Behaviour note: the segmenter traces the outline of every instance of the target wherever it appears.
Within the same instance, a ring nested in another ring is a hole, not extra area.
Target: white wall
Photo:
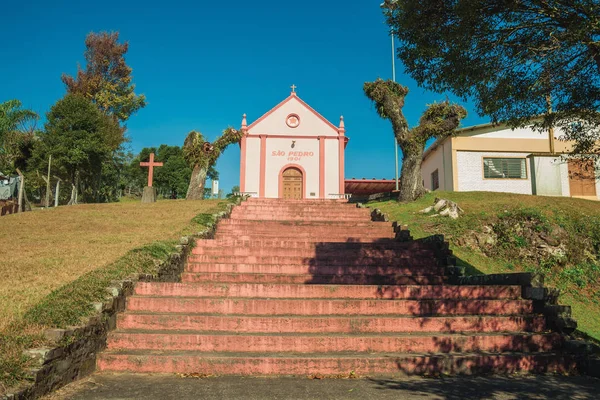
[[[260,139],[248,137],[246,140],[246,167],[245,192],[255,192],[257,196],[259,192],[260,172]]]
[[[562,196],[562,179],[561,166],[563,163],[560,156],[535,156],[531,158],[533,165],[533,183],[535,187],[535,194],[545,196]]]
[[[483,179],[483,157],[521,157],[525,158],[529,155],[526,153],[507,153],[485,152],[475,152],[457,151],[458,191],[480,191],[503,192],[526,194],[532,194],[531,173],[528,160],[526,160],[527,175],[527,179]]]
[[[460,132],[460,136],[463,137],[492,138],[523,139],[543,139],[548,140],[548,133],[546,132],[535,131],[529,127],[513,129],[505,127],[500,127],[496,126],[494,127],[490,127],[478,129],[472,131],[466,130]],[[562,135],[562,131],[557,127],[554,132],[554,137],[558,139]]]
[[[440,145],[429,154],[427,158],[422,164],[421,172],[424,183],[425,188],[433,191],[432,184],[431,174],[437,169],[439,178],[439,186],[438,190],[446,190],[445,173],[444,164],[444,160],[445,154],[442,145]]]
[[[281,170],[285,165],[292,164],[300,165],[306,171],[304,194],[305,198],[319,198],[319,142],[317,138],[313,139],[296,139],[295,147],[291,148],[292,140],[279,138],[266,138],[266,150],[265,197],[270,198],[277,198],[279,195],[279,175]],[[305,154],[301,156],[296,156],[292,153]],[[314,196],[309,195],[314,192]],[[312,155],[306,155],[307,152]]]
[[[327,198],[336,198],[336,196],[329,196],[332,194],[339,194],[339,140],[333,140],[325,140],[325,191],[324,196]]]

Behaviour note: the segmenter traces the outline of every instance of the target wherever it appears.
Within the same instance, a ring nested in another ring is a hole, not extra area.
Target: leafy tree
[[[39,117],[35,112],[27,109],[22,109],[22,103],[18,100],[10,100],[0,104],[0,169],[7,169],[11,172],[20,167],[22,168],[25,160],[29,154],[34,137],[35,126],[28,126],[28,123],[37,121]]]
[[[193,168],[186,196],[186,199],[199,200],[204,198],[204,191],[207,174],[214,166],[218,158],[228,145],[241,141],[241,132],[231,128],[227,128],[220,137],[215,140],[212,144],[206,141],[201,133],[194,131],[190,132],[184,141],[183,152],[185,158],[191,168]]]
[[[230,193],[225,196],[228,198],[233,197],[235,194],[240,192],[240,186],[236,186],[238,185],[234,186],[233,186]]]
[[[128,50],[128,43],[119,43],[119,32],[107,33],[108,32],[91,33],[87,36],[85,41],[86,49],[85,53],[86,65],[85,71],[78,67],[77,76],[73,77],[63,74],[62,79],[70,93],[83,95],[92,101],[104,113],[112,116],[122,122],[127,120],[130,116],[145,106],[145,95],[135,95],[135,86],[132,82],[131,69],[125,62],[125,54]]]
[[[373,82],[366,82],[363,88],[367,97],[373,101],[380,116],[391,121],[394,134],[402,151],[403,155],[399,201],[412,201],[420,197],[425,191],[422,183],[421,170],[422,158],[426,142],[431,138],[444,138],[454,134],[462,119],[466,117],[467,111],[461,106],[447,101],[430,105],[423,114],[417,127],[410,128],[402,111],[408,92],[407,88],[391,80],[385,81],[378,79]]]
[[[38,165],[43,163],[51,153],[55,171],[71,184],[72,188],[69,204],[77,204],[80,185],[82,178],[97,179],[96,193],[100,186],[103,164],[112,157],[123,141],[121,129],[116,120],[103,114],[94,104],[81,95],[67,94],[64,98],[59,100],[48,113],[44,132],[40,134],[41,141],[35,149],[35,156],[38,160]],[[94,197],[98,201],[97,192]],[[89,183],[88,188],[93,187]]]
[[[388,24],[401,43],[397,53],[410,74],[421,86],[439,92],[450,91],[463,98],[474,97],[480,114],[489,115],[495,121],[503,121],[514,127],[532,124],[537,130],[545,130],[557,125],[565,131],[565,139],[578,141],[574,152],[592,151],[599,138],[600,116],[597,112],[600,102],[600,0],[488,0],[484,1],[458,0],[385,0],[383,8]]]

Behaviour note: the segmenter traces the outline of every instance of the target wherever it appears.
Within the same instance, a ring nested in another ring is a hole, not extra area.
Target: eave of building
[[[314,109],[300,98],[296,93],[291,93],[288,97],[278,104],[247,127],[248,132],[259,123],[265,119],[270,115],[287,103],[293,99],[297,100],[312,113],[324,122],[335,131],[338,132],[339,128],[337,127],[320,114]]]

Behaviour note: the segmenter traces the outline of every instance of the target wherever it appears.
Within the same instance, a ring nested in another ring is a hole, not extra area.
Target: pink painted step
[[[305,334],[262,335],[252,334],[219,334],[200,332],[138,332],[119,331],[110,334],[108,338],[108,350],[151,350],[237,353],[258,352],[299,353],[328,353],[343,352],[392,353],[396,352],[409,353],[444,353],[467,352],[516,352],[553,351],[562,345],[562,337],[557,334],[463,334],[429,335],[423,334],[419,336],[392,334],[361,335],[335,334],[324,335],[320,334],[309,335]]]
[[[383,354],[354,354],[345,356],[326,354],[307,354],[295,356],[276,354],[264,354],[253,356],[218,353],[184,352],[163,352],[158,354],[130,351],[128,352],[104,352],[99,355],[97,365],[99,371],[148,373],[189,373],[231,375],[331,375],[336,376],[384,374],[412,375],[417,374],[454,374],[534,372],[541,373],[552,372],[565,373],[577,370],[575,360],[566,356],[551,353],[521,354],[496,354],[492,353],[451,355],[415,355],[391,353]]]
[[[337,275],[285,274],[275,273],[271,274],[204,272],[200,273],[184,272],[182,275],[182,282],[193,283],[212,283],[216,282],[227,283],[278,283],[299,284],[303,283],[310,284],[343,284],[366,285],[440,285],[445,281],[443,276],[424,275],[420,276],[416,275],[412,276],[392,275],[353,275],[345,274]]]
[[[400,300],[312,299],[295,299],[223,298],[172,297],[150,296],[132,296],[127,299],[127,310],[134,311],[159,312],[240,314],[247,315],[411,315],[415,316],[438,315],[511,315],[528,314],[532,312],[532,302],[528,300]]]
[[[205,284],[140,282],[136,285],[134,294],[142,296],[215,297],[271,298],[291,299],[298,298],[341,299],[474,299],[519,299],[521,295],[521,286],[448,286],[444,285],[428,286],[394,286],[356,285],[322,285],[288,284],[240,283],[209,283]]]
[[[323,259],[325,258],[350,259],[363,259],[367,258],[381,262],[389,262],[393,263],[403,259],[409,259],[421,257],[434,259],[435,253],[427,249],[416,249],[411,251],[402,249],[395,250],[390,248],[386,250],[369,248],[344,248],[345,243],[335,243],[340,245],[335,247],[330,243],[321,245],[317,243],[311,247],[299,247],[247,246],[195,247],[192,251],[193,257],[197,255],[202,255],[220,257],[229,257],[233,256],[242,257],[248,256],[263,257],[293,257]]]
[[[367,269],[393,267],[397,268],[398,273],[407,268],[412,271],[420,270],[429,272],[428,268],[437,269],[441,266],[438,260],[426,256],[407,258],[409,257],[380,257],[358,256],[351,257],[345,256],[335,257],[331,255],[318,256],[300,255],[289,256],[279,255],[200,255],[194,254],[189,257],[189,264],[205,263],[212,264],[234,264],[238,265],[249,264],[261,265],[268,264],[290,265],[297,266],[310,266],[316,269],[302,273],[308,273],[315,272],[324,273],[321,267],[327,267],[331,266],[342,267],[354,267]],[[287,273],[282,270],[281,273]]]
[[[370,266],[360,265],[337,265],[317,264],[311,265],[311,262],[292,264],[260,264],[256,263],[239,261],[239,258],[233,258],[227,262],[191,262],[187,264],[185,271],[191,273],[202,273],[206,272],[225,273],[281,274],[312,275],[332,275],[387,276],[391,275],[408,276],[416,276],[431,275],[442,276],[444,272],[443,267],[438,266],[420,265],[412,265],[416,263],[405,266],[380,266],[374,265]]]
[[[414,334],[444,332],[541,332],[546,329],[545,318],[541,316],[491,316],[413,317],[387,316],[329,316],[323,317],[315,315],[303,316],[262,316],[240,315],[213,315],[162,313],[163,314],[134,312],[128,311],[117,316],[117,326],[123,330],[163,330],[176,331],[185,330],[196,331],[264,333],[408,333]]]
[[[300,240],[310,242],[333,242],[337,243],[342,242],[365,243],[381,243],[387,241],[393,242],[395,235],[392,231],[386,234],[378,233],[370,235],[364,234],[361,236],[358,235],[354,236],[348,233],[342,234],[325,234],[317,235],[309,233],[295,233],[291,232],[286,234],[270,235],[248,231],[241,231],[238,233],[217,233],[213,239],[227,243],[237,241],[275,240],[286,241]]]

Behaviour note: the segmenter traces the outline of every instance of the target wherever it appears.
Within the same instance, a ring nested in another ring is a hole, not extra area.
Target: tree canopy
[[[35,150],[38,163],[43,165],[48,155],[52,155],[55,171],[72,185],[70,204],[76,203],[81,179],[85,180],[93,192],[97,195],[104,165],[119,147],[123,141],[121,128],[115,120],[105,115],[89,100],[81,95],[67,94],[64,98],[59,100],[48,113],[44,131],[40,135],[40,143]]]
[[[377,79],[373,82],[366,82],[363,88],[366,96],[372,100],[380,117],[391,120],[393,132],[403,153],[403,158],[401,176],[401,183],[399,199],[403,201],[411,201],[417,199],[425,192],[421,177],[421,165],[423,153],[427,140],[434,138],[442,139],[454,134],[462,119],[466,117],[467,113],[464,107],[446,101],[429,105],[421,117],[418,126],[410,128],[402,110],[405,103],[405,98],[409,91],[407,87],[390,80]]]
[[[516,127],[531,124],[540,130],[555,126],[562,127],[566,138],[578,141],[577,152],[589,151],[600,137],[598,130],[600,118],[597,113],[600,103],[600,0],[493,0],[489,1],[453,0],[385,0],[383,8],[388,24],[401,43],[397,53],[410,75],[423,87],[439,92],[449,91],[463,98],[474,98],[479,113]]]
[[[128,50],[128,43],[119,43],[119,32],[108,33],[106,32],[96,33],[91,32],[85,39],[86,49],[85,53],[86,69],[79,67],[75,77],[63,74],[62,79],[66,86],[69,93],[80,94],[91,100],[103,112],[114,117],[122,122],[127,120],[130,116],[145,106],[145,95],[135,95],[135,86],[132,82],[132,68],[126,64],[125,55]]]
[[[28,123],[37,121],[39,117],[34,111],[22,108],[22,103],[16,99],[0,103],[0,171],[5,172],[13,172],[17,165],[18,161],[29,156],[30,149],[32,145],[33,137],[33,129],[28,129]],[[5,167],[9,171],[2,171]]]

